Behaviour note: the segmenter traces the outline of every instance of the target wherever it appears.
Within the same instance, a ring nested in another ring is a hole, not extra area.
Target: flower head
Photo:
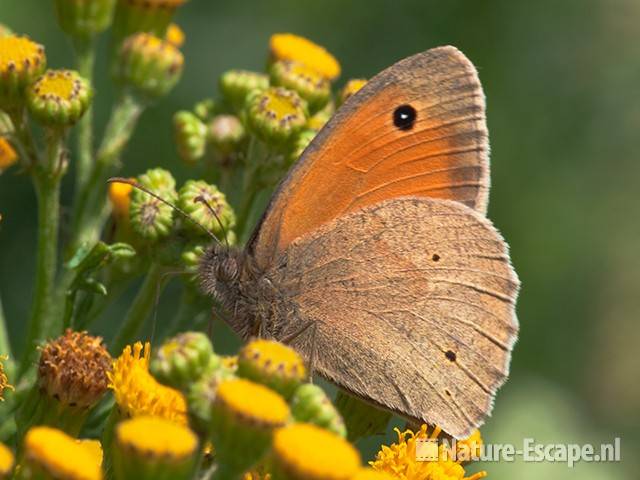
[[[14,454],[7,446],[0,442],[0,479],[6,479],[10,478],[15,460]]]
[[[207,126],[207,135],[209,143],[214,147],[214,149],[222,155],[227,155],[234,151],[239,144],[243,141],[246,135],[245,129],[242,123],[238,117],[233,115],[226,115],[222,114],[214,116]]]
[[[254,91],[247,100],[247,110],[249,124],[253,131],[266,142],[275,145],[284,143],[288,140],[305,126],[307,114],[306,102],[295,92],[281,87],[272,87],[264,91]]]
[[[350,79],[345,85],[342,89],[339,96],[340,104],[344,103],[347,99],[356,93],[367,83],[367,79]]]
[[[157,351],[150,364],[150,372],[162,383],[178,389],[185,389],[188,385],[202,377],[207,370],[215,368],[220,364],[220,359],[214,354],[210,339],[202,332],[184,332],[166,341]]]
[[[164,36],[171,22],[178,7],[184,4],[188,0],[118,0],[114,25],[114,33],[116,39],[121,39],[136,32],[148,32],[160,36]]]
[[[121,182],[113,182],[109,184],[108,196],[112,206],[114,216],[118,219],[128,219],[131,200],[131,193],[133,189],[133,186],[127,183]],[[131,181],[136,179],[130,178]]]
[[[50,427],[39,426],[31,428],[26,434],[24,442],[24,452],[26,463],[25,468],[31,472],[33,478],[54,478],[62,480],[101,480],[102,476],[100,465],[95,455],[91,453],[89,449],[61,431]],[[48,475],[48,477],[41,477],[37,475]]]
[[[437,439],[441,431],[437,426],[429,435],[427,425],[422,425],[421,429],[416,433],[410,430],[402,432],[396,428],[399,442],[388,446],[382,446],[375,460],[369,463],[374,469],[392,474],[398,479],[403,480],[477,480],[486,476],[484,471],[465,477],[465,471],[459,461],[455,461],[445,445],[441,445],[438,449],[438,461],[418,461],[416,455],[416,442],[420,439]]]
[[[18,158],[17,153],[7,139],[3,137],[0,137],[0,173],[10,167],[17,162]]]
[[[330,80],[337,78],[340,74],[340,66],[337,60],[323,47],[303,37],[289,33],[279,33],[271,36],[270,41],[270,50],[272,57],[276,60],[291,60],[303,63],[324,77]]]
[[[290,480],[346,480],[351,478],[357,473],[361,466],[360,456],[355,447],[339,436],[314,425],[302,423],[296,423],[278,430],[274,434],[272,453],[273,471],[274,477]]]
[[[165,39],[170,43],[179,48],[182,47],[185,41],[185,34],[183,30],[175,23],[171,23],[168,27],[165,35]]]
[[[224,194],[218,190],[216,186],[209,184],[201,180],[188,180],[179,191],[178,202],[178,206],[190,216],[209,231],[220,238],[235,225],[235,214],[228,203]],[[187,230],[200,235],[204,233],[199,226],[189,221],[185,221],[184,224]]]
[[[273,63],[270,68],[272,85],[284,87],[297,92],[308,103],[310,110],[317,110],[326,104],[330,97],[331,92],[330,87],[330,82],[324,77],[316,71],[304,64],[298,61],[286,60],[280,60]]]
[[[132,230],[143,239],[152,242],[168,236],[173,226],[174,220],[174,212],[172,208],[158,199],[138,189],[134,189],[131,193],[131,202],[129,211]],[[149,170],[144,174],[139,176],[138,181],[141,185],[167,201],[173,202],[177,201],[177,193],[175,189],[175,180],[169,171],[159,168]]]
[[[25,88],[46,69],[46,59],[44,51],[44,47],[32,41],[28,37],[10,35],[12,36],[0,36],[0,108],[5,108],[18,104],[22,101]]]
[[[350,480],[397,480],[397,477],[385,472],[376,470],[372,468],[361,468]]]
[[[161,418],[143,416],[121,422],[115,429],[115,444],[114,469],[118,478],[134,478],[140,480],[159,478],[169,478],[177,480],[190,478],[196,450],[198,446],[198,438],[188,427],[171,422]]]
[[[142,342],[137,342],[132,346],[126,346],[120,357],[114,361],[112,371],[109,375],[110,387],[113,391],[119,409],[126,416],[133,417],[145,415],[159,417],[184,425],[187,421],[186,413],[187,409],[185,399],[181,393],[173,389],[160,384],[149,372],[150,343],[146,343],[143,348]]]
[[[93,93],[89,83],[76,72],[69,70],[49,70],[35,81],[27,90],[27,103],[31,114],[41,123],[48,126],[70,126],[77,122],[89,107]]]
[[[163,39],[147,33],[137,33],[127,38],[123,43],[120,52],[117,70],[117,77],[123,84],[128,86],[144,97],[153,99],[164,96],[176,85],[180,78],[183,70],[184,58],[182,54],[175,45]]]
[[[42,349],[38,370],[39,385],[51,397],[56,399],[65,405],[83,408],[88,408],[97,403],[107,390],[108,384],[108,373],[111,368],[112,359],[103,344],[102,338],[91,336],[84,332],[76,332],[69,329],[62,336],[46,344]]]
[[[269,79],[266,74],[244,70],[239,70],[235,69],[227,71],[221,75],[219,82],[221,92],[227,102],[237,110],[242,109],[249,94],[257,90],[261,91],[267,89],[269,85]]]
[[[241,349],[238,355],[238,375],[268,386],[287,398],[291,397],[294,391],[306,377],[306,370],[303,359],[295,350],[277,341],[262,339],[258,339],[249,342]]]
[[[217,458],[228,469],[239,474],[254,466],[256,462],[262,458],[270,446],[274,429],[284,426],[290,415],[289,408],[286,402],[280,395],[264,386],[242,379],[231,379],[221,382],[218,387],[211,411],[211,427],[212,441],[215,446]]]

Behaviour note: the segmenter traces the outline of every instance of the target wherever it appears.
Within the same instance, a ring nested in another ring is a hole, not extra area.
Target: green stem
[[[144,280],[135,298],[115,339],[113,340],[111,350],[114,355],[119,354],[125,346],[131,342],[139,333],[146,319],[153,310],[158,292],[162,289],[164,283],[162,274],[163,270],[161,266],[154,263],[150,267]]]
[[[47,139],[47,157],[45,163],[37,165],[33,171],[33,179],[38,199],[38,233],[35,289],[31,316],[28,326],[25,348],[22,354],[19,372],[20,377],[30,368],[37,352],[36,343],[54,333],[52,322],[52,315],[55,281],[58,258],[58,234],[60,210],[60,185],[62,176],[64,172],[63,157],[63,132],[50,132],[51,134]]]
[[[92,141],[93,125],[93,112],[91,106],[81,118],[77,126],[77,151],[78,153],[76,161],[76,191],[83,191],[89,178],[93,161]],[[73,41],[76,58],[76,68],[80,75],[88,81],[90,85],[93,85],[93,73],[95,57],[95,39],[92,37],[84,37],[80,38],[74,37]]]
[[[14,363],[10,360],[11,354],[11,349],[9,337],[1,299],[0,297],[0,356],[6,355],[10,358],[2,362],[6,372],[8,369],[8,365]]]
[[[74,252],[82,243],[95,241],[99,236],[106,218],[104,206],[107,188],[106,180],[116,169],[121,153],[131,137],[136,124],[144,106],[130,94],[124,93],[114,107],[89,178],[83,188],[76,197],[73,216],[72,238],[70,242],[70,252]]]

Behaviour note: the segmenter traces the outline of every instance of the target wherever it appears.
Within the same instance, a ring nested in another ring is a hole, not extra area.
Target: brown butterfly
[[[483,93],[474,65],[454,47],[441,47],[407,58],[378,74],[344,104],[307,149],[279,187],[244,250],[215,245],[208,250],[200,269],[203,287],[228,309],[230,326],[245,339],[256,335],[291,343],[312,363],[314,371],[361,399],[410,419],[436,424],[455,437],[465,437],[489,415],[496,390],[505,380],[518,327],[514,311],[519,282],[510,264],[507,244],[485,216],[489,186],[488,137]]]

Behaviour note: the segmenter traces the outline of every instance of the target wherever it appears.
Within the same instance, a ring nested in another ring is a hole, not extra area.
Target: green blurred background
[[[636,0],[574,0],[533,2],[452,0],[444,1],[326,0],[310,2],[296,0],[248,1],[191,0],[178,14],[177,20],[187,33],[185,75],[170,97],[145,113],[124,159],[124,174],[133,175],[155,165],[171,169],[180,182],[194,174],[178,160],[172,141],[171,113],[215,93],[218,74],[229,68],[262,69],[270,33],[288,31],[304,35],[327,47],[343,64],[341,83],[350,77],[369,77],[399,59],[434,46],[449,44],[457,46],[476,64],[486,92],[492,153],[492,189],[489,215],[510,243],[513,261],[523,284],[518,304],[521,334],[515,349],[510,380],[498,395],[494,412],[483,430],[487,442],[521,444],[523,436],[546,442],[611,442],[616,435],[622,438],[622,463],[580,464],[571,470],[562,464],[522,463],[483,464],[493,478],[638,478],[640,437],[640,267],[637,253],[640,237],[640,165],[636,151],[640,117],[640,3]],[[12,171],[0,177],[0,210],[4,217],[0,231],[0,290],[15,350],[21,349],[25,321],[28,317],[34,268],[36,205],[29,179]],[[72,66],[72,58],[67,40],[56,27],[52,2],[40,0],[0,0],[0,21],[46,45],[50,67]],[[103,125],[112,96],[104,62],[99,63],[95,114]],[[130,297],[116,307],[98,333],[114,331]],[[161,302],[174,309],[176,296],[170,288]],[[69,201],[71,174],[65,186],[65,206]],[[382,437],[363,446],[367,453]],[[100,47],[106,56],[106,39]]]

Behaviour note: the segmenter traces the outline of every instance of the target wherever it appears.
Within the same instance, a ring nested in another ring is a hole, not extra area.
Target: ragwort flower
[[[109,375],[110,387],[113,391],[119,410],[124,416],[131,417],[144,415],[160,417],[183,425],[187,424],[187,406],[183,395],[178,391],[159,383],[149,372],[150,343],[146,343],[143,348],[142,342],[137,342],[132,346],[126,346],[120,357],[114,361],[113,368]]]

